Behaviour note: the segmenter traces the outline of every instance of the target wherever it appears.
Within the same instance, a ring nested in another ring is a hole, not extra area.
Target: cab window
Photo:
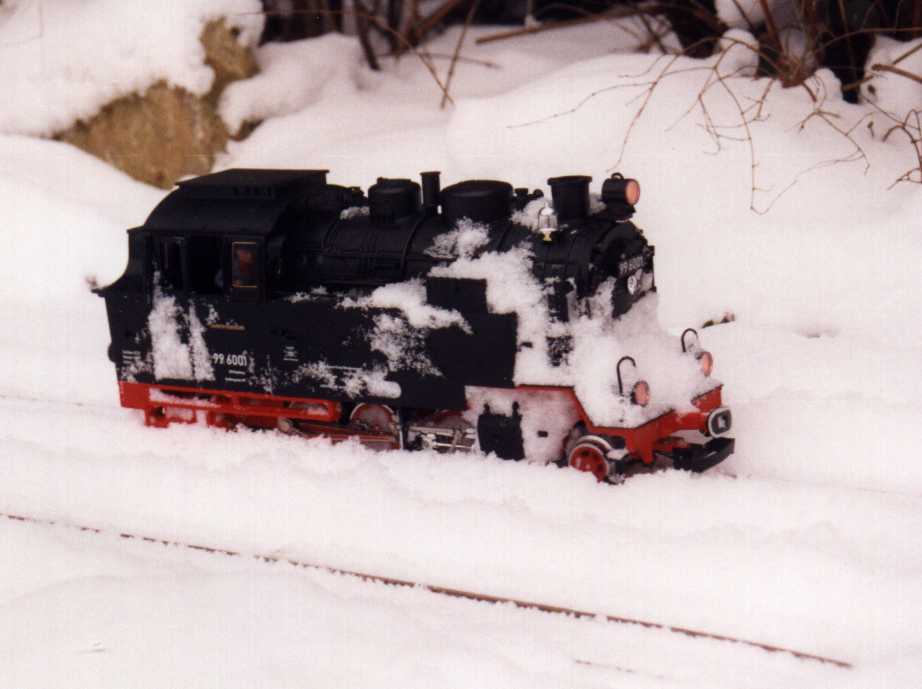
[[[180,237],[165,238],[161,243],[160,262],[162,278],[167,285],[177,290],[183,290],[185,286],[185,276],[187,271],[185,264],[185,239]]]
[[[258,244],[254,242],[232,242],[232,285],[234,289],[258,288]]]
[[[224,274],[222,270],[222,243],[220,237],[194,236],[187,239],[187,250],[189,267],[190,291],[200,294],[218,294],[222,292],[224,287]]]

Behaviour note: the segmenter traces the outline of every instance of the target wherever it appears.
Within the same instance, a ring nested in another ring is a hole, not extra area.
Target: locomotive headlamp
[[[645,380],[640,380],[634,384],[631,394],[631,401],[635,404],[644,407],[648,405],[651,397],[649,384]]]
[[[626,284],[628,292],[632,296],[638,292],[642,283],[642,270],[637,270],[627,278]]]
[[[626,202],[631,205],[636,205],[639,201],[641,192],[640,183],[633,179],[625,179],[624,196]]]
[[[641,187],[637,180],[625,177],[619,173],[615,173],[608,179],[603,182],[602,189],[602,199],[607,205],[612,204],[626,204],[631,207],[635,206],[639,201],[641,193]]]
[[[710,352],[702,350],[696,354],[696,359],[698,360],[700,369],[704,376],[710,376],[713,368],[713,357]]]

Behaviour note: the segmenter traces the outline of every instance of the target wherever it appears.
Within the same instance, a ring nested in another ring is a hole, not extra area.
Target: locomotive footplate
[[[660,453],[672,458],[674,469],[686,470],[700,473],[715,466],[727,458],[734,451],[735,439],[722,437],[710,439],[706,444],[689,444],[685,447],[676,447],[669,453]]]

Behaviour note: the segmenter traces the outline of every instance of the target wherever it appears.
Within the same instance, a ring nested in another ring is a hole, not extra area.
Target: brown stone
[[[217,113],[216,105],[222,89],[232,81],[249,77],[257,72],[256,63],[251,51],[238,43],[236,29],[228,29],[221,20],[206,25],[201,38],[206,51],[206,63],[215,70],[215,82],[210,92],[204,96],[196,96],[182,89],[159,82],[140,95],[134,94],[116,100],[106,106],[89,121],[79,122],[69,129],[57,134],[56,138],[70,143],[112,164],[139,180],[167,189],[183,176],[208,172],[212,167],[216,153],[224,150],[230,134]]]
[[[226,86],[233,81],[252,77],[259,71],[253,52],[238,43],[239,30],[235,28],[228,28],[221,19],[206,25],[200,39],[206,51],[205,63],[215,71],[215,79],[209,94],[216,104],[217,98]]]

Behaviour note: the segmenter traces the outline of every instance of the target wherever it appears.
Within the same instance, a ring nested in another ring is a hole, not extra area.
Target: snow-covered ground
[[[55,527],[0,522],[0,687],[266,686],[379,687],[915,687],[922,667],[922,362],[922,195],[918,185],[892,183],[914,164],[911,148],[898,138],[881,139],[887,124],[876,109],[842,104],[828,73],[809,83],[828,118],[820,119],[808,90],[771,88],[749,77],[748,52],[738,45],[722,60],[723,81],[711,81],[701,62],[679,60],[658,83],[637,122],[647,83],[667,66],[663,58],[631,53],[631,34],[608,26],[587,26],[479,46],[471,41],[491,29],[471,30],[464,56],[491,63],[460,62],[450,88],[455,105],[440,111],[441,90],[412,54],[375,75],[363,68],[354,42],[337,36],[261,50],[262,76],[231,86],[221,107],[230,122],[267,118],[246,141],[233,144],[220,166],[330,167],[332,181],[353,185],[440,168],[445,183],[471,177],[505,179],[518,186],[543,186],[550,175],[592,173],[594,191],[615,166],[644,185],[636,220],[656,247],[661,322],[675,332],[733,312],[735,321],[700,330],[735,416],[736,455],[707,475],[664,473],[635,477],[615,488],[574,472],[489,458],[388,454],[265,433],[225,433],[199,427],[145,428],[139,416],[118,407],[103,302],[88,292],[87,280],[111,281],[125,268],[125,228],[140,223],[162,195],[61,143],[26,137],[10,100],[0,118],[0,275],[0,511],[253,552],[271,553],[375,574],[700,629],[840,658],[856,667],[844,670],[728,644],[435,596],[263,563],[200,554]],[[910,81],[879,75],[879,108],[921,107],[922,94]],[[71,103],[70,118],[105,91],[91,73]],[[767,93],[749,148],[738,114]],[[191,53],[157,64],[179,84]],[[695,98],[703,86],[710,120],[724,136],[717,147]],[[459,35],[453,29],[429,47],[434,54],[450,54]],[[55,72],[54,44],[23,34],[50,52],[43,68]],[[8,34],[0,51],[20,49]],[[448,60],[434,59],[443,80]]]
[[[0,637],[5,651],[4,686],[109,686],[232,687],[277,686],[493,687],[828,686],[852,677],[848,670],[722,642],[692,641],[678,634],[518,609],[512,606],[457,600],[419,590],[358,582],[351,578],[246,559],[207,555],[172,547],[39,526],[28,529],[0,522],[5,559],[0,566],[6,603]],[[67,569],[59,573],[41,565],[51,559]],[[36,562],[23,557],[22,552],[40,556]]]

